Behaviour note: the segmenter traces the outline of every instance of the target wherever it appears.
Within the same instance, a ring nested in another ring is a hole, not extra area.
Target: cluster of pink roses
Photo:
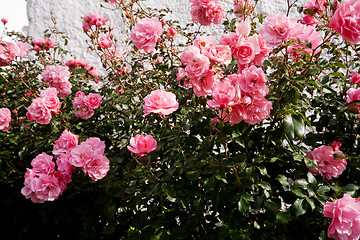
[[[105,34],[101,36],[98,39],[98,44],[100,48],[106,49],[110,47],[113,43],[114,41],[112,39],[112,35],[110,34]]]
[[[347,105],[351,111],[353,111],[359,114],[360,114],[360,104],[354,103],[351,102],[355,101],[359,101],[360,99],[360,88],[355,88],[351,87],[351,88],[347,90],[347,95],[345,98],[346,103],[348,103],[348,105]],[[350,77],[349,81],[355,84],[360,84],[360,74],[356,72],[351,72],[353,73],[350,73],[351,79]]]
[[[160,21],[157,19],[153,17],[154,18],[144,18],[138,21],[132,30],[130,37],[133,43],[138,49],[142,49],[147,53],[153,53],[155,49],[156,43],[162,34],[163,32],[163,27]]]
[[[50,114],[57,114],[59,110],[61,107],[61,103],[58,97],[57,98],[58,93],[57,89],[52,87],[49,87],[48,89],[42,90],[39,97],[33,100],[31,104],[28,108],[28,112],[26,114],[27,118],[31,121],[35,121],[40,124],[47,124],[51,121],[52,115]]]
[[[212,108],[220,109],[219,114],[219,118],[226,122],[228,121],[233,124],[243,121],[252,124],[256,124],[269,117],[272,106],[271,102],[265,99],[268,92],[267,81],[265,74],[262,70],[254,65],[262,65],[272,48],[266,47],[263,36],[255,34],[250,37],[251,25],[247,22],[243,22],[237,25],[236,33],[229,33],[222,36],[218,45],[212,37],[200,37],[196,39],[192,45],[185,48],[184,52],[181,56],[181,61],[185,68],[180,68],[178,75],[179,80],[186,76],[190,79],[185,85],[192,88],[197,97],[210,95],[214,98],[208,101],[208,105]],[[233,58],[238,60],[239,73],[225,76],[216,64],[225,64]]]
[[[343,152],[339,151],[341,144],[342,143],[334,141],[331,146],[327,146],[323,145],[307,153],[306,157],[312,159],[316,160],[317,165],[317,169],[313,168],[309,168],[309,170],[312,174],[316,175],[320,174],[324,178],[329,180],[334,177],[339,177],[346,168],[347,163],[345,158],[335,158],[334,155],[340,155],[344,156]]]
[[[19,42],[8,42],[0,40],[0,67],[9,65],[12,61],[14,61],[16,57],[21,57],[26,55],[29,51],[27,46],[26,45],[26,44]]]
[[[6,131],[8,130],[10,121],[12,120],[11,115],[11,111],[7,108],[0,108],[0,130]]]
[[[191,11],[192,21],[194,22],[198,22],[202,25],[207,26],[211,25],[212,23],[216,24],[220,24],[222,20],[225,16],[225,12],[223,8],[221,6],[218,0],[190,0],[191,4],[192,2]]]
[[[98,94],[94,93],[90,93],[86,96],[82,91],[78,91],[75,96],[75,97],[72,102],[73,106],[73,109],[75,109],[75,115],[80,118],[85,120],[91,117],[94,113],[94,109],[98,108],[100,106],[102,102],[101,103],[102,96]]]
[[[49,38],[39,38],[41,39],[36,39],[32,40],[33,49],[37,51],[39,51],[43,50],[47,51],[51,48],[54,48],[54,44],[52,40]]]
[[[107,17],[103,17],[101,14],[97,13],[88,13],[83,19],[83,31],[86,32],[90,30],[92,26],[100,27],[101,26],[105,25],[105,23],[109,20]]]
[[[331,223],[328,229],[327,237],[339,240],[356,240],[360,238],[360,202],[358,198],[353,198],[348,194],[344,194],[343,197],[333,202],[326,202],[324,205],[324,209],[323,213],[325,217],[332,218]]]
[[[71,93],[72,84],[69,82],[70,74],[67,67],[59,65],[50,65],[45,68],[41,74],[42,77],[44,82],[49,84],[50,87],[55,87],[58,91],[58,96],[61,97],[65,97],[70,95]]]
[[[99,76],[96,70],[96,67],[87,63],[85,60],[80,60],[72,59],[74,60],[69,60],[64,64],[69,67],[70,70],[72,70],[80,67],[85,69],[91,76],[95,78],[95,82],[98,83]]]
[[[142,136],[144,135],[137,134],[136,136],[131,138],[130,141],[130,145],[132,146],[127,146],[127,149],[137,155],[141,157],[146,155],[146,154],[151,152],[154,151],[157,147],[157,143],[155,139],[150,135]]]
[[[317,47],[322,43],[321,32],[316,31],[316,27],[308,25],[299,23],[296,18],[290,18],[285,15],[281,14],[267,16],[264,25],[260,29],[260,34],[264,36],[267,45],[272,47],[276,47],[285,41],[295,40],[298,43],[289,47],[288,52],[295,60],[302,55],[302,53],[306,52],[310,54],[316,54],[321,50]],[[311,48],[310,48],[299,42],[311,43]]]
[[[105,146],[104,142],[97,138],[89,138],[78,146],[78,136],[73,134],[69,130],[64,130],[59,139],[55,141],[53,152],[56,158],[56,164],[52,161],[53,157],[45,153],[37,155],[35,159],[32,160],[31,164],[33,168],[28,170],[25,174],[24,187],[21,191],[24,196],[28,199],[29,197],[35,203],[42,203],[45,201],[52,201],[58,198],[67,187],[67,183],[72,181],[71,177],[74,172],[76,167],[80,168],[94,180],[102,179],[107,173],[109,169],[109,160],[104,156]]]

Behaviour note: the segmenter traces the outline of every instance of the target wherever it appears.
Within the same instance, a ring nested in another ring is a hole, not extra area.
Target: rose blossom
[[[27,45],[23,43],[19,42],[9,42],[1,41],[0,39],[0,66],[5,66],[9,65],[12,61],[14,61],[16,57],[20,57],[25,56],[28,52],[29,51]]]
[[[350,77],[349,81],[355,84],[360,84],[360,74],[357,72],[353,72],[351,74],[350,72],[351,79]]]
[[[54,87],[59,91],[58,96],[61,97],[69,96],[71,93],[72,84],[68,81],[70,76],[70,72],[69,72],[67,67],[59,65],[48,65],[41,74],[42,78],[43,78],[44,82],[48,83],[50,87]]]
[[[211,95],[215,82],[215,78],[214,73],[212,70],[209,70],[209,71],[202,75],[201,77],[197,78],[191,78],[190,81],[191,85],[196,96],[199,97],[209,95]]]
[[[314,150],[307,153],[306,157],[312,159],[316,160],[318,167],[318,169],[313,168],[309,168],[310,172],[315,175],[319,174],[324,178],[328,179],[329,180],[333,177],[337,177],[345,170],[347,163],[345,157],[344,159],[340,158],[334,158],[334,154],[345,156],[344,155],[341,151],[335,151],[331,146],[327,146],[323,145],[319,147],[314,149]]]
[[[225,12],[222,8],[218,1],[219,0],[190,0],[191,3],[192,1],[191,11],[192,21],[194,22],[198,22],[202,25],[207,26],[211,25],[212,23],[216,24],[220,24],[222,20],[225,16]]]
[[[96,137],[89,137],[91,138],[87,138],[87,140],[81,144],[87,144],[92,147],[93,150],[95,154],[98,154],[103,155],[106,147],[105,143],[98,138]]]
[[[51,112],[47,107],[44,99],[42,98],[37,98],[33,100],[31,104],[28,108],[28,112],[26,114],[27,118],[31,121],[35,121],[40,124],[47,124],[50,122],[51,118]]]
[[[223,64],[228,61],[231,60],[231,50],[229,46],[225,45],[213,45],[215,46],[205,47],[202,52],[203,54],[204,55],[214,62],[220,63]]]
[[[130,145],[132,146],[127,146],[127,149],[132,152],[139,156],[144,156],[144,155],[153,151],[157,148],[157,143],[155,139],[150,135],[143,136],[138,134],[130,139]]]
[[[156,43],[163,31],[162,25],[157,18],[143,18],[137,22],[130,35],[130,37],[133,43],[138,49],[142,49],[147,53],[153,53],[155,49]]]
[[[248,105],[242,109],[242,114],[243,120],[247,123],[252,124],[256,124],[268,118],[269,118],[272,107],[272,103],[264,98],[260,99],[255,99]]]
[[[287,41],[289,39],[292,28],[291,19],[290,19],[285,15],[281,14],[278,14],[274,15],[270,15],[266,17],[266,19],[265,23],[259,30],[260,34],[265,37],[267,46],[276,47],[282,43],[283,41]]]
[[[59,110],[61,107],[61,103],[58,97],[57,96],[58,92],[56,88],[50,87],[46,89],[41,91],[40,93],[40,97],[43,99],[45,106],[49,109],[52,114],[57,114]]]
[[[61,153],[57,158],[56,162],[57,168],[60,173],[62,176],[63,181],[66,183],[70,183],[72,181],[71,178],[72,174],[74,173],[75,167],[69,163],[69,158],[71,157],[70,152],[66,152],[68,153]]]
[[[83,31],[85,32],[89,31],[91,27],[95,25],[95,26],[99,27],[105,25],[105,23],[109,20],[107,17],[103,17],[100,13],[88,13],[88,15],[83,18]]]
[[[224,108],[228,106],[232,101],[235,97],[235,94],[236,92],[234,87],[228,84],[224,83],[218,83],[214,88],[212,94],[212,96],[214,100],[208,100],[207,103],[208,104],[210,108]]]
[[[144,111],[144,116],[148,115],[150,113],[157,113],[163,115],[168,115],[177,110],[179,105],[176,99],[176,95],[174,93],[168,92],[164,90],[154,90],[148,95],[144,98],[145,104],[143,105]]]
[[[352,197],[348,194],[344,194],[343,197],[333,202],[326,202],[324,205],[324,209],[323,213],[325,217],[332,218],[331,222],[329,226],[327,236],[334,239],[339,240],[354,240],[360,238],[360,203],[358,199]]]
[[[45,39],[39,38],[41,39],[36,39],[32,40],[33,49],[37,51],[44,50],[48,51],[50,48],[54,48],[54,44],[50,38],[43,38]]]
[[[97,180],[101,179],[106,176],[107,172],[108,172],[110,167],[109,164],[109,160],[104,156],[99,154],[95,154],[92,159],[86,162],[83,168],[84,173],[89,175],[90,176],[92,180]]]
[[[98,43],[100,47],[101,48],[105,49],[110,47],[113,43],[113,39],[112,41],[111,36],[110,34],[105,34],[107,35],[103,35],[98,38]]]
[[[199,77],[209,70],[210,63],[209,58],[204,55],[200,53],[200,49],[197,47],[193,46],[189,46],[185,48],[184,52],[181,56],[181,62],[186,66],[185,69],[189,77]]]
[[[11,111],[7,108],[0,108],[0,130],[8,131],[6,130],[8,130],[10,121],[12,120],[11,115]]]
[[[102,96],[99,94],[93,93],[89,93],[86,97],[86,101],[89,106],[93,109],[95,109],[99,107],[100,106],[102,102],[101,103]]]
[[[31,164],[33,168],[33,171],[37,173],[44,173],[49,175],[55,171],[55,163],[52,161],[53,157],[43,152],[43,153],[38,155],[32,160]]]
[[[171,27],[167,29],[166,37],[170,39],[172,39],[177,33],[178,35],[178,32],[176,28],[175,27]]]
[[[56,156],[61,154],[62,153],[66,153],[67,150],[71,150],[72,149],[78,145],[78,142],[79,136],[72,133],[66,129],[62,132],[62,133],[59,139],[56,140],[53,149],[52,153]]]
[[[305,3],[303,8],[305,9],[309,9],[316,13],[318,11],[324,11],[326,9],[325,5],[327,4],[326,0],[307,0],[307,2]]]
[[[340,7],[336,10],[334,14],[331,18],[329,28],[333,28],[336,32],[340,33],[343,38],[351,43],[356,44],[360,42],[360,4],[358,0],[346,0],[341,3]]]
[[[347,96],[345,97],[345,101],[348,103],[350,103],[357,100],[360,100],[360,88],[350,88],[347,92]],[[360,105],[358,104],[348,104],[348,107],[350,107],[350,110],[355,111],[355,112],[360,113]]]
[[[92,94],[90,93],[87,97],[82,91],[78,91],[75,96],[75,97],[72,101],[73,107],[76,111],[75,110],[75,115],[80,118],[85,120],[91,117],[95,113],[93,109],[98,108],[101,104],[101,95],[97,94]]]
[[[74,166],[77,167],[82,167],[89,161],[93,158],[94,152],[91,146],[87,144],[82,143],[82,144],[76,146],[75,148],[71,149],[70,153],[71,157],[69,159],[69,163]]]
[[[8,23],[8,19],[4,18],[2,18],[1,21],[3,24],[7,24]]]

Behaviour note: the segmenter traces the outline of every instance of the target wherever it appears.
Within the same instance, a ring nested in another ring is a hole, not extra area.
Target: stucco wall
[[[109,18],[111,24],[115,26],[118,33],[123,27],[122,22],[118,12],[105,9],[100,7],[101,2],[104,6],[111,6],[101,0],[27,0],[27,12],[29,21],[28,34],[34,37],[42,37],[44,30],[53,25],[51,21],[51,12],[55,18],[57,30],[63,32],[72,38],[67,47],[78,59],[83,59],[96,66],[99,67],[100,65],[95,55],[86,51],[86,40],[87,38],[82,29],[82,17],[91,12],[100,12]],[[173,13],[168,16],[168,18],[175,19],[184,24],[191,22],[190,5],[189,0],[144,0],[143,5],[148,7],[159,8],[163,7],[171,9]],[[287,5],[287,0],[259,0],[256,11],[263,14],[286,13]],[[205,28],[208,33],[215,36],[220,36],[222,25],[214,25]],[[221,0],[222,7],[227,10],[233,8],[233,0]],[[291,15],[296,15],[295,8]],[[302,3],[306,0],[300,0],[299,3]],[[292,3],[294,0],[290,0]]]

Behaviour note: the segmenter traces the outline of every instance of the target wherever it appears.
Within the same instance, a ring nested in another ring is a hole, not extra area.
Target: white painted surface
[[[97,56],[85,50],[87,46],[85,42],[87,38],[82,29],[82,17],[91,12],[99,12],[106,16],[110,19],[110,23],[115,26],[115,30],[120,30],[123,26],[121,18],[117,11],[113,11],[99,7],[101,3],[105,6],[112,6],[100,0],[27,0],[27,12],[29,20],[28,34],[34,37],[42,37],[44,30],[53,25],[50,19],[52,12],[57,22],[56,28],[71,37],[71,39],[67,48],[79,59],[85,60],[98,67],[100,66]],[[190,9],[191,5],[188,0],[146,0],[142,2],[145,7],[162,8],[167,8],[171,9],[173,13],[164,18],[177,19],[181,24],[185,24],[191,22]],[[265,14],[286,13],[287,5],[287,0],[260,0],[256,8],[257,12]],[[208,33],[218,37],[222,32],[222,25],[213,25],[208,27],[204,27]],[[221,3],[225,10],[233,9],[233,0],[220,0]],[[291,15],[297,14],[294,8]],[[300,0],[302,3],[306,0]]]
[[[26,0],[0,0],[0,19],[4,18],[8,19],[8,23],[6,25],[8,30],[21,31],[24,29],[23,33],[26,33],[26,29],[23,28],[28,25],[28,21],[26,13]],[[4,30],[3,29],[3,25],[4,24],[0,23],[0,31]]]

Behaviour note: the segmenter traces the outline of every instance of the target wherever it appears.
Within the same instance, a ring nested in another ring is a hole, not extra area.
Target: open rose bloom
[[[338,240],[355,240],[360,238],[360,202],[357,198],[353,198],[348,194],[344,194],[343,197],[333,202],[326,202],[324,206],[324,210],[323,212],[324,216],[332,219],[327,233],[328,237]]]
[[[153,151],[157,148],[157,143],[155,139],[150,135],[143,136],[138,134],[130,139],[130,145],[132,146],[127,146],[127,149],[132,152],[139,156],[143,156]]]
[[[144,110],[144,114],[145,116],[151,113],[157,113],[163,115],[168,115],[177,110],[179,105],[176,99],[176,95],[170,92],[164,91],[166,90],[154,90],[148,95],[144,98],[145,102],[143,106]]]
[[[163,28],[161,23],[158,19],[154,18],[143,18],[137,22],[130,35],[130,37],[133,43],[138,49],[142,49],[147,53],[153,53],[155,50],[156,43],[163,32]]]
[[[11,111],[7,108],[0,108],[0,130],[4,130],[4,131],[8,130],[10,121],[12,120],[11,115]]]

